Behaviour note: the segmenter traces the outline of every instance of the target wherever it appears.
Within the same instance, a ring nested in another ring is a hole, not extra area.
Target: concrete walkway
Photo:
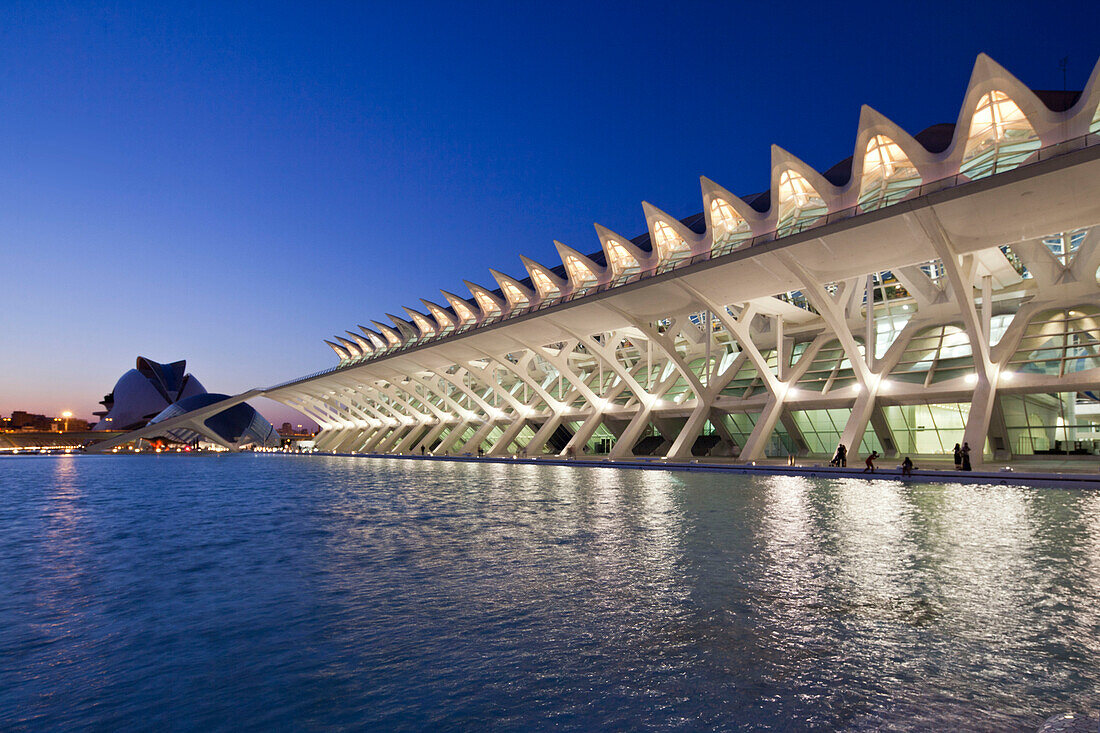
[[[561,466],[628,469],[799,476],[822,478],[849,478],[902,481],[916,483],[958,483],[992,485],[1023,485],[1048,488],[1073,488],[1100,489],[1100,472],[1044,470],[1046,466],[1013,467],[1009,470],[991,470],[987,464],[982,470],[966,472],[954,470],[952,462],[945,462],[944,468],[931,469],[919,467],[908,477],[903,476],[895,461],[879,461],[875,473],[864,472],[862,467],[833,468],[827,465],[804,462],[791,466],[783,462],[758,462],[751,464],[741,464],[732,459],[721,461],[710,459],[697,459],[685,462],[656,458],[637,458],[626,460],[614,460],[603,457],[564,458],[558,457],[499,457],[464,455],[452,456],[352,453],[318,453],[317,455],[337,455],[349,457],[367,457],[388,459]]]

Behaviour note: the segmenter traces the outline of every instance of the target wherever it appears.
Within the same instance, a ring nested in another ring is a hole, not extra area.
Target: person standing
[[[962,465],[963,461],[962,452],[960,445],[956,442],[954,449],[954,458],[955,470],[962,470]]]
[[[830,465],[838,467],[846,467],[846,446],[842,443],[837,445],[838,446]]]
[[[913,467],[913,463],[910,457],[906,456],[902,463],[902,475],[908,477],[912,475]]]
[[[970,455],[971,450],[967,442],[964,442],[961,449],[961,461],[962,465],[961,470],[966,471],[971,471],[972,469]]]
[[[865,468],[863,472],[875,472],[875,469],[873,461],[880,455],[876,451],[872,451],[872,453],[867,456],[865,463]]]

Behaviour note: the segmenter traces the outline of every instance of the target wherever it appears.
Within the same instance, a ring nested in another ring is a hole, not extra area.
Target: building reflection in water
[[[1100,684],[1100,493],[984,487],[550,466],[359,459],[234,456],[217,460],[154,457],[13,462],[4,468],[28,471],[27,490],[8,496],[21,507],[0,563],[17,614],[0,632],[0,641],[28,656],[24,700],[42,678],[61,697],[100,703],[100,689],[123,700],[155,671],[157,696],[190,703],[209,691],[269,689],[253,706],[297,705],[301,679],[324,680],[324,700],[351,698],[366,721],[381,703],[440,716],[465,703],[460,723],[499,709],[528,724],[543,711],[601,710],[603,727],[675,727],[688,720],[713,729],[814,720],[829,729],[966,729],[1024,729],[1060,709],[1093,707]],[[185,659],[192,687],[180,689],[176,658]]]
[[[908,499],[906,486],[888,481],[865,481],[849,479],[833,482],[823,488],[822,514],[829,519],[822,529],[833,546],[837,580],[853,610],[867,616],[891,619],[908,616],[916,623],[928,611],[926,603],[910,580],[917,551],[914,535],[915,509]]]

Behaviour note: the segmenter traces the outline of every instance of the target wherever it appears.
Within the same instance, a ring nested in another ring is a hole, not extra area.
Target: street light
[[[68,432],[69,420],[72,416],[72,411],[65,411],[60,414],[65,419],[64,426],[64,432]]]

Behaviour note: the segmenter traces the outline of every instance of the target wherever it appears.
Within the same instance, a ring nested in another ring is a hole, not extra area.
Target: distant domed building
[[[192,375],[186,373],[186,359],[166,364],[157,363],[144,357],[138,357],[135,368],[124,373],[116,383],[111,393],[105,396],[101,403],[107,410],[93,413],[101,418],[94,430],[131,430],[143,427],[170,405],[188,397],[207,393],[205,387]]]
[[[135,368],[123,373],[110,393],[100,403],[107,409],[94,413],[101,418],[95,427],[96,431],[137,430],[228,399],[227,395],[208,392],[196,377],[186,373],[186,360],[163,364],[138,356]],[[183,443],[195,443],[204,438],[229,448],[238,448],[248,445],[271,447],[279,445],[280,439],[274,427],[253,408],[245,403],[240,403],[202,421],[190,423],[186,428],[178,427],[164,431],[164,436]]]

